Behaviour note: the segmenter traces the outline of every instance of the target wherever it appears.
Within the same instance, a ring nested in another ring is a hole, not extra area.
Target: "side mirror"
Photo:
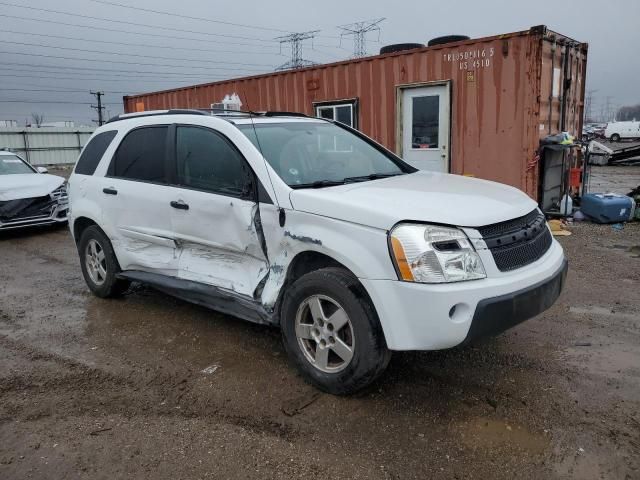
[[[45,174],[49,173],[48,172],[48,169],[46,167],[38,166],[37,169],[38,173]]]

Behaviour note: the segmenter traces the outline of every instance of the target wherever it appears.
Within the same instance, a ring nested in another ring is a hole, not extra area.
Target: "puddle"
[[[495,448],[514,448],[524,450],[534,455],[543,453],[550,443],[550,439],[543,434],[533,433],[523,426],[505,421],[486,418],[477,418],[465,427],[465,432],[462,441],[471,447],[476,447],[480,445],[484,445],[490,449]]]

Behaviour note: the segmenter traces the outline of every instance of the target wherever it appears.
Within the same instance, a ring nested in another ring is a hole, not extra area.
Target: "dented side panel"
[[[344,265],[359,278],[380,279],[397,279],[389,254],[387,244],[387,231],[293,210],[286,210],[286,221],[282,228],[278,223],[278,212],[275,206],[261,206],[264,231],[269,252],[269,270],[260,299],[263,306],[268,310],[274,307],[279,297],[291,262],[301,253],[311,251],[321,253]]]
[[[166,186],[148,183],[103,177],[96,180],[96,188],[91,191],[91,196],[97,196],[102,208],[102,217],[100,225],[110,238],[122,270],[143,270],[161,272],[168,275],[176,275],[178,270],[178,250],[174,241],[174,235],[170,215],[171,208],[167,196]],[[104,188],[117,190],[117,195],[107,195],[103,193]]]
[[[243,295],[252,296],[259,282],[267,273],[267,260],[263,250],[256,222],[258,205],[254,202],[211,193],[174,187],[168,187],[171,200],[181,201],[189,205],[189,210],[170,209],[175,239],[179,252],[179,277],[183,279],[212,285],[236,292]]]

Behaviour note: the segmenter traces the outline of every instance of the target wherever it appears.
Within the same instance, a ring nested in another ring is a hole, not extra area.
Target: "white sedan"
[[[35,168],[11,151],[0,151],[0,230],[12,229],[37,225],[47,225],[66,222],[68,215],[68,201],[65,178],[48,174],[46,168],[42,167]]]

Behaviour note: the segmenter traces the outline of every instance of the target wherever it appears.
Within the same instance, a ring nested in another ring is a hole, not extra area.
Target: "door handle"
[[[184,210],[188,210],[190,206],[181,200],[179,201],[171,201],[170,204],[173,208]]]
[[[107,187],[109,188],[103,188],[103,193],[110,195],[117,195],[117,190],[111,187]]]

